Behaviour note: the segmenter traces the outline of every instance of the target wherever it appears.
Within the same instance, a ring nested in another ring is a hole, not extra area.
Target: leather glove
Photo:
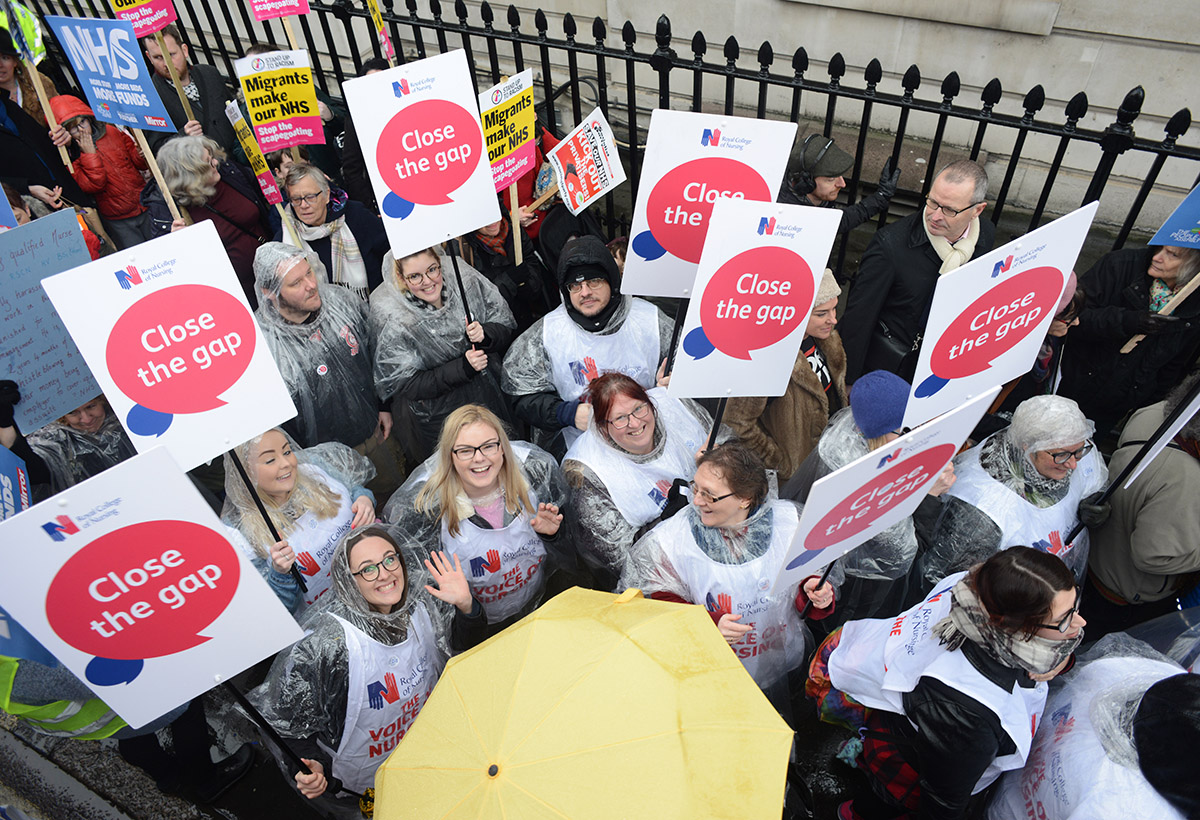
[[[6,428],[14,425],[14,405],[20,401],[20,392],[16,382],[11,380],[0,380],[0,428]]]
[[[1077,509],[1077,516],[1084,525],[1090,528],[1096,528],[1104,525],[1111,513],[1111,505],[1107,502],[1099,503],[1103,491],[1090,494],[1080,502]]]
[[[877,193],[885,199],[890,200],[896,192],[901,171],[897,168],[893,170],[891,157],[889,157],[882,170],[880,175]]]
[[[1164,315],[1149,311],[1130,311],[1123,319],[1123,329],[1131,335],[1136,334],[1154,335],[1168,328],[1174,323],[1179,321],[1179,317],[1171,315]]]

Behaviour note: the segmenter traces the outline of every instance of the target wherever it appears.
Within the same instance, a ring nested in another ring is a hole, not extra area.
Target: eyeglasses
[[[620,415],[605,422],[611,427],[617,429],[624,429],[628,427],[632,418],[640,419],[645,419],[649,413],[651,409],[649,404],[643,402],[638,405],[629,413]]]
[[[1073,458],[1078,461],[1087,455],[1094,449],[1094,445],[1090,441],[1076,450],[1072,451],[1060,451],[1047,453],[1052,457],[1055,464],[1064,465]]]
[[[487,458],[495,455],[501,450],[501,445],[499,439],[495,439],[478,446],[470,446],[466,445],[454,448],[452,452],[456,459],[460,461],[467,462],[473,460],[474,456],[477,451]]]
[[[608,283],[606,278],[593,278],[585,280],[569,283],[567,286],[569,293],[574,294],[579,293],[584,285],[586,284],[590,290],[595,290]]]
[[[400,563],[400,557],[394,552],[389,552],[384,556],[380,562],[368,564],[362,567],[359,571],[351,573],[354,576],[359,576],[365,581],[369,582],[375,580],[379,575],[381,567],[391,572],[396,570]]]
[[[81,120],[75,120],[64,124],[64,128],[69,132],[82,131],[86,129],[86,122],[80,119]]]
[[[303,203],[307,205],[311,205],[321,197],[325,192],[319,192],[300,196],[290,197],[289,200],[293,206],[297,206]]]
[[[716,503],[734,495],[734,491],[716,497],[706,490],[699,489],[694,481],[690,481],[688,485],[695,499],[703,503]]]
[[[424,271],[404,274],[405,281],[411,286],[418,286],[425,278],[434,283],[442,275],[442,269],[439,263],[435,263]]]
[[[956,217],[960,214],[982,203],[978,202],[972,203],[962,209],[955,209],[939,203],[931,197],[926,197],[926,206],[927,210],[934,211],[940,210],[946,216],[952,218]]]
[[[1039,628],[1055,630],[1064,634],[1068,632],[1072,621],[1080,606],[1082,591],[1080,585],[1075,585],[1075,604],[1064,616],[1059,622],[1053,625],[1047,624],[1038,624]]]

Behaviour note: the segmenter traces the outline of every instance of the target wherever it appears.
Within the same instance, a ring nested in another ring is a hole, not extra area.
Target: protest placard
[[[1173,211],[1147,244],[1152,246],[1165,245],[1180,247],[1200,248],[1200,185],[1197,185]]]
[[[346,82],[344,88],[393,253],[398,258],[497,221],[500,215],[474,91],[464,51],[456,50]]]
[[[578,214],[593,202],[625,181],[626,175],[619,156],[614,135],[601,110],[598,106],[573,131],[548,153],[547,157],[554,169],[563,201],[573,214]]]
[[[177,17],[172,0],[109,0],[109,4],[117,19],[126,20],[132,24],[137,39],[142,38],[160,31],[168,25],[176,21]]]
[[[323,125],[318,108],[310,61],[306,51],[275,51],[236,60],[235,67],[243,90],[252,128],[262,151],[266,153],[303,144],[321,144],[325,142]]]
[[[209,507],[165,448],[158,447],[136,456],[0,524],[0,596],[10,614],[47,649],[133,727],[142,726],[297,640],[303,633]]]
[[[652,114],[630,234],[631,240],[621,287],[624,293],[689,298],[714,202],[721,196],[772,203],[781,183],[797,127],[796,123],[657,109]]]
[[[374,31],[384,56],[390,65],[395,65],[395,51],[377,0],[366,0]]]
[[[713,204],[711,219],[682,333],[682,351],[677,354],[668,393],[674,397],[779,396],[786,390],[840,220],[840,211],[793,205],[782,205],[722,197]]]
[[[310,10],[308,0],[250,0],[251,10],[255,20],[260,22],[270,19],[274,19],[282,17],[307,14]]]
[[[190,469],[295,415],[296,411],[211,221],[205,221],[44,280],[44,287],[137,449],[142,453],[161,443],[184,469]]]
[[[22,431],[31,432],[88,402],[100,394],[101,389],[40,284],[43,279],[91,261],[80,226],[72,209],[64,209],[0,235],[0,279],[5,285],[0,296],[0,378],[11,379],[19,385],[23,397],[14,410],[16,422]]]
[[[126,20],[108,20],[47,16],[46,21],[57,37],[78,79],[97,120],[134,128],[173,132],[175,128],[146,68],[131,24]]]
[[[0,197],[0,232],[13,229],[18,226],[17,219],[12,207],[7,198],[8,197]]]
[[[1094,202],[938,277],[904,419],[905,426],[912,427],[962,404],[965,400],[1027,372],[1034,363],[1098,206]]]
[[[816,481],[811,488],[797,529],[773,588],[784,589],[823,569],[835,560],[913,513],[942,472],[964,443],[999,391],[996,387],[942,416],[906,434]]]
[[[25,462],[6,447],[0,447],[0,520],[10,518],[31,505],[31,489]]]
[[[225,108],[226,115],[230,122],[255,175],[263,195],[267,202],[281,207],[283,201],[273,173],[269,167],[257,142],[236,101],[230,101]]]
[[[496,192],[500,192],[514,183],[526,173],[537,170],[535,166],[535,120],[532,68],[526,70],[479,94],[479,103],[484,134]]]

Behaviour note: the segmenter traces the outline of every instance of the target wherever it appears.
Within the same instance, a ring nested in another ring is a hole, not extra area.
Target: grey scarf
[[[1031,674],[1043,675],[1055,669],[1073,653],[1082,640],[1083,630],[1073,639],[1054,640],[1036,635],[1028,637],[1002,629],[993,624],[988,613],[970,585],[966,576],[953,587],[950,613],[934,625],[933,632],[951,651],[959,649],[965,641],[970,641],[1006,667],[1022,669]]]

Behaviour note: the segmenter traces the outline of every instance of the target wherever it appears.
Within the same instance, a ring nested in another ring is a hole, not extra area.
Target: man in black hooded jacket
[[[605,372],[621,371],[647,388],[655,386],[656,375],[669,347],[673,323],[658,309],[643,300],[621,294],[619,269],[604,243],[594,236],[584,236],[567,241],[559,261],[557,279],[564,302],[533,325],[514,342],[504,360],[502,387],[513,400],[515,414],[535,428],[534,441],[558,455],[591,423],[591,409],[585,398],[590,381]]]

